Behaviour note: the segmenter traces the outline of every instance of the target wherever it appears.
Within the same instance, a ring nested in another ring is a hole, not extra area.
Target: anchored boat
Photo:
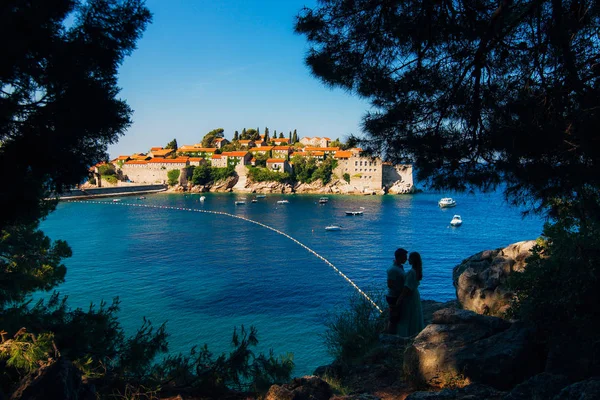
[[[318,204],[323,204],[327,203],[329,199],[327,198],[329,197],[320,197],[318,202],[320,203]]]
[[[277,204],[287,204],[290,202],[287,200],[281,200],[277,201]]]
[[[454,207],[456,206],[456,202],[454,199],[450,198],[443,198],[438,201],[439,208],[449,208]]]
[[[453,218],[450,223],[451,226],[457,227],[462,225],[462,220],[460,215],[454,215]]]
[[[332,225],[325,227],[325,230],[328,231],[337,231],[341,230],[341,226],[333,225]]]
[[[346,215],[350,216],[363,215],[363,211],[361,210],[357,210],[355,211],[345,211]]]

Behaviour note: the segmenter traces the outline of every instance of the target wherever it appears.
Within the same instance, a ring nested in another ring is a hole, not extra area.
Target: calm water
[[[57,289],[69,297],[71,307],[83,307],[119,296],[121,300],[121,321],[130,334],[140,325],[144,315],[157,325],[165,321],[170,335],[170,351],[185,352],[194,345],[207,343],[214,354],[228,351],[233,326],[252,325],[258,327],[260,351],[293,352],[296,365],[295,375],[305,374],[330,361],[319,335],[324,329],[322,322],[325,311],[345,305],[353,288],[323,262],[290,240],[262,227],[229,217],[180,211],[125,207],[106,200],[106,204],[61,203],[56,210],[41,226],[52,239],[67,239],[75,254],[65,262],[68,268],[66,282]],[[248,196],[236,194],[207,194],[205,203],[199,203],[199,195],[158,194],[141,201],[129,196],[122,201],[223,211],[256,220],[288,233],[329,260],[364,289],[385,287],[385,272],[397,247],[420,252],[424,263],[424,279],[421,285],[421,298],[443,301],[453,299],[452,268],[465,258],[482,250],[501,247],[517,241],[537,238],[541,232],[543,222],[538,218],[522,219],[519,210],[504,205],[501,194],[453,195],[459,205],[452,209],[438,209],[437,200],[447,194],[423,193],[409,196],[331,196],[328,205],[317,205],[317,195],[268,195],[257,203],[235,206],[234,199]],[[463,227],[451,228],[449,223],[454,213],[462,215]],[[364,207],[364,216],[347,217],[343,211]],[[342,231],[328,232],[323,228],[330,224],[342,225]],[[280,205],[275,201],[287,198],[290,204]]]

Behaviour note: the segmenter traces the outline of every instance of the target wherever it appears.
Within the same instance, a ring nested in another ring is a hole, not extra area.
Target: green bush
[[[116,175],[116,171],[114,166],[111,164],[105,164],[98,167],[98,171],[101,176],[109,176]]]
[[[177,184],[180,174],[180,170],[176,169],[168,171],[167,175],[168,179],[168,184],[172,186]]]
[[[254,167],[248,167],[248,176],[255,182],[276,182],[285,183],[290,181],[292,179],[288,173],[280,172],[273,171],[266,168]]]
[[[347,181],[345,182],[350,183],[350,175],[348,173],[344,173],[343,176],[344,181]]]
[[[235,169],[230,166],[226,168],[219,168],[211,167],[211,171],[210,173],[211,179],[214,183],[215,182],[226,179],[230,177],[235,175]]]
[[[112,184],[117,184],[118,182],[118,180],[117,176],[113,175],[103,175],[101,179]]]
[[[533,250],[533,255],[527,259],[527,266],[523,272],[512,274],[508,284],[516,294],[509,315],[534,322],[546,336],[561,334],[567,335],[570,341],[580,341],[592,339],[600,327],[600,310],[598,306],[600,302],[600,262],[600,220],[591,219],[582,224],[568,217],[545,225],[543,235]]]
[[[378,344],[379,333],[384,329],[387,319],[387,313],[381,313],[364,297],[358,293],[354,293],[350,298],[348,307],[340,311],[327,313],[325,319],[326,332],[322,335],[328,352],[339,361],[350,364],[358,361]],[[378,292],[369,296],[382,308],[384,292]]]
[[[91,177],[88,181],[88,183],[93,184],[91,185],[96,185],[97,182],[95,177]]]

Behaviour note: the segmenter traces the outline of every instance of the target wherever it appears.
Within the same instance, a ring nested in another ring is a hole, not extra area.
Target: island
[[[325,137],[304,137],[298,140],[295,132],[290,138],[277,137],[269,138],[268,129],[261,135],[255,130],[244,131],[240,137],[236,132],[231,142],[223,137],[223,129],[217,129],[208,133],[200,143],[178,147],[175,139],[163,147],[151,147],[149,151],[119,156],[113,160],[99,163],[90,168],[90,178],[84,187],[100,187],[126,185],[168,184],[169,191],[182,192],[293,193],[380,195],[389,194],[406,194],[415,193],[412,164],[393,164],[366,153],[362,149]]]

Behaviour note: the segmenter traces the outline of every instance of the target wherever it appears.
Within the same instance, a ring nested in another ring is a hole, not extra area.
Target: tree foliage
[[[180,174],[180,170],[178,169],[174,169],[167,172],[168,182],[168,184],[172,186],[177,184]]]
[[[84,180],[87,176],[89,167],[108,158],[105,150],[121,136],[130,124],[132,111],[126,103],[118,97],[117,72],[125,57],[134,50],[136,42],[151,19],[150,13],[141,0],[122,1],[110,0],[97,0],[82,2],[74,0],[57,0],[53,1],[6,1],[0,7],[0,35],[5,38],[0,46],[0,179],[10,190],[4,190],[0,196],[0,209],[12,211],[0,214],[0,228],[7,223],[23,222],[31,223],[52,209],[44,199]]]
[[[273,182],[288,183],[292,181],[290,174],[286,172],[279,172],[271,170],[267,168],[254,167],[250,166],[248,169],[248,176],[255,182]]]
[[[553,198],[570,199],[582,196],[587,185],[598,187],[600,176],[597,172],[600,158],[597,126],[600,121],[598,56],[600,43],[597,38],[600,10],[593,1],[563,1],[555,0],[484,2],[445,0],[435,2],[407,1],[400,2],[321,0],[317,8],[302,10],[297,19],[295,31],[304,35],[312,45],[305,60],[313,73],[327,85],[342,88],[370,100],[375,111],[365,114],[363,126],[368,138],[361,144],[393,161],[414,161],[419,177],[435,188],[465,189],[474,187],[488,189],[505,181],[507,194],[512,201],[543,210],[554,205]]]
[[[202,140],[202,147],[207,148],[215,147],[214,141],[218,138],[223,138],[224,136],[224,129],[222,128],[218,128],[213,130],[212,130],[205,135]]]
[[[169,149],[176,150],[178,149],[178,144],[176,139],[174,137],[174,139],[165,145],[165,149]]]
[[[65,241],[60,240],[53,242],[39,229],[37,222],[29,225],[18,225],[10,226],[0,231],[0,311],[8,304],[22,301],[33,292],[43,290],[50,290],[58,284],[63,282],[66,272],[66,268],[62,261],[72,255],[71,250]]]

